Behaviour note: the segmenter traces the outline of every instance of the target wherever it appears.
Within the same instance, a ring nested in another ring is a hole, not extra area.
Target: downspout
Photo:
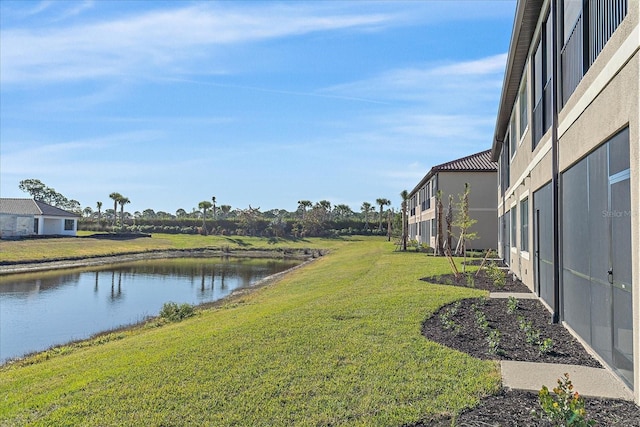
[[[553,72],[552,81],[552,115],[551,134],[552,156],[552,188],[553,242],[553,281],[554,285],[553,296],[553,304],[552,323],[559,323],[561,306],[560,301],[560,227],[559,202],[560,198],[559,177],[558,126],[558,96],[559,90],[558,79],[559,75],[558,68],[558,53],[560,50],[558,32],[558,13],[557,0],[551,0],[550,5],[551,9],[552,29],[552,68]]]

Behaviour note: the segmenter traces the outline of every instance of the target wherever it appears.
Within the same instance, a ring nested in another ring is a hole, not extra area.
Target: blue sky
[[[98,200],[110,206],[109,193],[116,191],[131,199],[127,211],[191,209],[215,195],[218,203],[238,208],[254,207],[296,210],[298,200],[328,200],[334,204],[345,203],[358,212],[362,202],[386,197],[399,207],[401,190],[411,190],[433,165],[490,148],[516,1],[480,1],[270,1],[179,1],[1,1],[0,6],[0,194],[4,197],[29,197],[18,189],[19,180],[37,178],[66,196],[94,209]]]

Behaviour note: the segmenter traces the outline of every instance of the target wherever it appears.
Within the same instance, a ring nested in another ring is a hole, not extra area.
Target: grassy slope
[[[342,247],[304,269],[293,272],[280,282],[220,308],[204,311],[195,318],[132,335],[116,341],[80,349],[32,366],[4,368],[0,373],[0,424],[69,425],[272,425],[361,425],[398,426],[439,414],[456,412],[477,402],[477,397],[497,389],[500,376],[494,363],[480,361],[425,340],[420,333],[421,321],[439,306],[460,297],[480,294],[474,290],[431,285],[416,279],[426,275],[447,273],[446,260],[429,258],[419,254],[393,252],[393,245],[376,238],[357,242],[342,242]]]
[[[116,240],[89,238],[64,238],[42,239],[10,241],[0,241],[0,262],[19,262],[26,261],[95,256],[100,256],[157,250],[208,248],[254,249],[300,248],[325,249],[336,244],[340,240],[316,239],[270,239],[253,237],[223,236],[210,236],[170,234],[154,234],[152,238],[143,238],[127,240]]]

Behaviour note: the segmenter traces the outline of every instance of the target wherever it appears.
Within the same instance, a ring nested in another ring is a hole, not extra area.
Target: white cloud
[[[274,4],[258,7],[244,7],[241,11],[206,3],[189,7],[154,11],[119,19],[104,20],[90,24],[59,28],[10,29],[2,31],[3,48],[0,54],[1,63],[0,67],[2,83],[6,83],[72,80],[134,74],[139,75],[145,70],[171,67],[185,60],[194,60],[205,55],[214,55],[214,48],[221,46],[323,31],[370,28],[380,26],[392,20],[394,16],[377,13],[348,13],[316,15],[317,11]]]
[[[368,79],[334,86],[323,89],[322,93],[359,97],[367,97],[371,99],[386,100],[390,99],[420,101],[428,103],[440,102],[441,106],[454,101],[459,97],[466,103],[483,95],[488,89],[492,94],[500,89],[507,55],[503,53],[475,60],[449,63],[450,64],[427,65],[423,68],[410,68],[394,69]]]

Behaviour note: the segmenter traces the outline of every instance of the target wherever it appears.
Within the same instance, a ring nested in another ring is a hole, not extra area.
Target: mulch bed
[[[426,277],[419,279],[431,283],[438,284],[469,287],[492,292],[508,292],[527,293],[532,291],[523,283],[519,279],[515,278],[511,274],[505,275],[505,284],[502,286],[497,286],[491,278],[487,274],[484,269],[476,275],[476,271],[465,274],[461,273],[456,278],[454,274],[441,275]]]
[[[430,340],[485,360],[504,360],[581,365],[593,367],[602,367],[562,325],[550,323],[550,314],[540,301],[533,299],[521,299],[517,301],[517,309],[512,313],[508,312],[508,299],[499,298],[475,298],[460,301],[443,307],[423,323],[423,335]],[[539,332],[540,340],[550,338],[553,342],[553,348],[548,352],[541,355],[537,343],[531,344],[527,342],[527,334],[520,328],[519,317],[531,323],[532,329]],[[487,341],[487,333],[477,325],[476,314],[479,310],[484,313],[489,328],[501,332],[497,353],[490,353]],[[450,319],[449,328],[442,322],[446,317]]]
[[[517,309],[511,314],[507,310],[509,303],[507,299],[475,298],[444,306],[423,323],[422,332],[427,339],[466,353],[481,359],[525,361],[570,364],[597,367],[602,367],[562,325],[550,323],[550,313],[538,299],[519,299]],[[501,426],[506,427],[529,426],[553,426],[546,419],[533,415],[531,411],[541,412],[536,392],[502,389],[497,394],[483,398],[478,406],[468,409],[453,419],[449,418],[419,422],[405,427],[442,426]],[[596,425],[625,427],[640,426],[640,407],[631,402],[614,399],[585,398],[587,418],[595,421]],[[503,289],[496,289],[492,281],[482,274],[474,282],[474,288],[492,291],[530,292],[520,281],[509,279]],[[541,354],[538,345],[527,343],[527,335],[519,325],[529,321],[532,329],[539,332],[541,340],[549,337],[553,342],[553,347],[547,352]],[[426,282],[462,286],[467,286],[467,280],[464,276],[457,280],[451,275],[423,278]],[[501,332],[496,354],[489,351],[488,331],[494,329]],[[482,312],[486,320],[487,332],[480,327],[476,312]]]

